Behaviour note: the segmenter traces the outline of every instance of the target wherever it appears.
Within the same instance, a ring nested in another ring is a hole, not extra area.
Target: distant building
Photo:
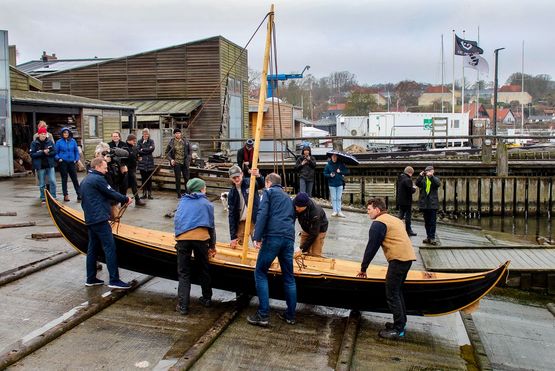
[[[528,123],[551,123],[555,122],[555,116],[553,115],[532,115],[528,117],[527,122]]]
[[[441,102],[443,96],[443,101],[448,103],[452,103],[452,94],[450,89],[444,85],[443,89],[442,86],[428,86],[424,92],[418,99],[418,106],[430,106],[437,102]],[[460,102],[461,93],[459,91],[455,91],[455,99]]]
[[[498,102],[503,103],[509,104],[514,101],[518,101],[521,104],[528,104],[532,102],[532,97],[529,93],[520,91],[522,90],[521,85],[508,84],[501,87],[498,91]],[[491,102],[493,103],[493,96]]]
[[[335,122],[336,117],[337,117],[342,114],[346,107],[346,103],[337,103],[339,104],[335,104],[328,106],[328,109],[323,113],[322,114],[320,118],[322,119],[326,119],[333,120],[334,124]]]
[[[510,108],[503,108],[501,109],[497,109],[497,120],[498,128],[512,128],[515,126],[516,120],[515,116]],[[493,109],[487,109],[488,117],[493,124],[493,113],[494,113]]]

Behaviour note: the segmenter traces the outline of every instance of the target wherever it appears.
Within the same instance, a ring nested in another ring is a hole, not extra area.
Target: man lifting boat
[[[190,298],[191,278],[191,270],[192,266],[191,255],[194,251],[194,262],[198,268],[200,284],[202,289],[202,295],[199,301],[203,306],[208,307],[212,304],[211,299],[212,295],[211,280],[209,268],[209,257],[215,256],[216,252],[215,246],[216,238],[214,215],[214,206],[206,197],[206,184],[201,178],[194,178],[185,183],[189,194],[184,194],[180,201],[174,218],[178,273],[178,303],[176,310],[183,315],[188,315]]]
[[[294,198],[295,214],[302,229],[301,233],[300,248],[302,254],[307,254],[313,256],[321,256],[324,242],[328,227],[328,221],[325,212],[322,207],[311,200],[307,193],[301,192]]]
[[[384,329],[379,331],[379,337],[396,340],[404,337],[407,318],[402,288],[412,263],[416,258],[413,247],[402,220],[387,213],[385,202],[379,198],[374,198],[367,201],[367,214],[373,220],[369,232],[369,238],[357,278],[367,278],[366,270],[381,245],[388,263],[385,285],[385,293],[388,306],[393,316],[393,323],[387,322]]]

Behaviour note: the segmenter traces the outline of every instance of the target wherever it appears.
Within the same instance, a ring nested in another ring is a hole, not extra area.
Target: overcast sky
[[[373,84],[408,79],[436,84],[441,82],[441,35],[444,34],[445,66],[445,83],[452,81],[452,29],[456,30],[460,37],[466,29],[466,39],[477,40],[480,29],[480,45],[490,66],[489,80],[493,80],[493,49],[503,47],[507,49],[500,52],[499,79],[503,83],[510,74],[521,70],[522,40],[525,42],[525,74],[549,74],[555,80],[555,0],[472,0],[462,1],[440,0],[376,0],[372,1],[304,0],[279,0],[275,3],[279,73],[300,72],[305,65],[311,65],[310,73],[318,77],[327,76],[330,72],[347,70],[355,74],[359,83]],[[2,0],[0,4],[0,29],[9,30],[9,42],[18,48],[18,64],[39,58],[43,50],[62,59],[100,57],[119,57],[214,36],[221,35],[240,45],[244,45],[269,9],[271,3],[258,0],[196,0]],[[261,70],[265,28],[248,47],[250,68]],[[460,57],[456,57],[456,79],[461,77]],[[467,80],[474,81],[477,73],[467,69]]]

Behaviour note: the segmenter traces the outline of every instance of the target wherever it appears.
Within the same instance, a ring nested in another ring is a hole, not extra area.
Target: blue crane
[[[277,89],[278,81],[283,81],[291,79],[299,79],[304,77],[303,75],[305,71],[306,71],[311,67],[307,65],[300,74],[279,74],[267,75],[267,82],[268,80],[267,89],[267,98],[273,97],[273,91]]]

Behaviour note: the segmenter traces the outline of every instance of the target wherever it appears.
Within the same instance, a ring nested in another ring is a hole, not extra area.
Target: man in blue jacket
[[[213,257],[216,253],[215,245],[216,239],[214,216],[214,208],[212,204],[206,197],[206,184],[202,179],[194,178],[187,182],[186,186],[190,193],[182,195],[174,218],[178,271],[178,302],[176,310],[183,315],[188,314],[190,298],[191,278],[191,270],[192,266],[191,255],[194,251],[194,262],[197,266],[203,296],[198,301],[205,307],[211,306],[212,289],[209,268],[209,257]]]
[[[229,169],[229,176],[233,184],[228,193],[228,215],[230,235],[231,240],[230,245],[233,248],[243,245],[243,241],[245,229],[247,213],[250,184],[250,177],[244,177],[242,169],[239,166],[235,165]],[[259,205],[259,201],[258,190],[264,188],[264,178],[259,174],[258,169],[252,169],[252,174],[255,175],[256,182],[255,187],[255,195],[253,203],[253,210],[251,222],[251,229],[248,234],[251,235],[256,223],[256,217]]]
[[[103,281],[96,278],[96,269],[97,253],[101,244],[104,251],[105,259],[109,274],[109,287],[116,289],[129,289],[130,285],[120,280],[119,276],[115,243],[109,221],[111,213],[111,200],[121,203],[132,204],[132,199],[119,193],[111,188],[106,179],[105,175],[108,170],[107,162],[104,158],[100,157],[92,160],[90,164],[91,169],[80,185],[82,200],[82,206],[88,231],[89,242],[88,246],[86,263],[87,275],[86,286],[104,285]]]
[[[265,188],[258,212],[254,237],[255,245],[259,250],[255,271],[255,282],[257,294],[259,298],[259,307],[256,313],[248,317],[247,321],[251,324],[266,327],[269,323],[269,302],[268,271],[273,261],[277,256],[280,265],[287,310],[277,315],[288,324],[295,324],[296,294],[296,285],[293,273],[293,259],[295,232],[294,224],[295,220],[295,211],[290,197],[286,194],[281,186],[281,178],[278,174],[272,173],[265,178]]]
[[[73,137],[69,128],[66,127],[61,130],[62,137],[55,143],[56,153],[55,158],[59,165],[62,183],[62,189],[64,197],[64,201],[70,201],[67,186],[68,174],[70,178],[77,196],[77,200],[81,199],[79,191],[79,184],[76,171],[76,164],[80,157],[77,143]]]

